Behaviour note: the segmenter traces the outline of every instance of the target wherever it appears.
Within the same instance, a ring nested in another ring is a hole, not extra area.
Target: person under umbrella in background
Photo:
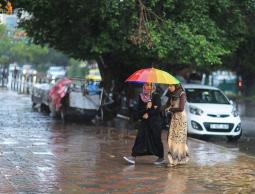
[[[143,92],[139,96],[137,111],[135,116],[139,119],[141,119],[140,126],[136,137],[131,156],[127,157],[123,157],[127,162],[131,164],[135,164],[135,160],[137,156],[154,155],[159,158],[153,163],[157,165],[164,163],[164,153],[163,144],[161,138],[161,117],[160,113],[161,109],[161,100],[159,95],[155,91],[155,87],[150,83],[145,83],[143,86]]]

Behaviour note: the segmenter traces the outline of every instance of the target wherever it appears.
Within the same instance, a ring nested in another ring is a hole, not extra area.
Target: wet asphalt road
[[[0,89],[0,193],[64,193],[68,194],[75,193],[152,193],[191,194],[205,194],[236,193],[245,194],[255,193],[255,158],[234,150],[190,138],[188,144],[191,154],[191,159],[187,165],[174,168],[167,168],[163,166],[155,166],[151,163],[157,158],[151,157],[145,157],[139,158],[135,166],[128,165],[122,160],[122,156],[129,154],[134,140],[134,131],[128,131],[123,127],[114,128],[105,126],[94,126],[87,124],[63,123],[48,116],[31,110],[30,97],[23,95],[19,95],[10,91]],[[164,132],[162,139],[166,140]]]
[[[241,138],[237,141],[233,142],[229,142],[226,137],[222,137],[216,136],[207,137],[204,139],[208,142],[215,143],[213,144],[221,145],[230,149],[243,152],[248,154],[252,156],[255,156],[255,148],[254,150],[255,144],[255,118],[247,117],[243,117],[241,118],[242,122],[242,127],[243,133]],[[202,138],[196,137],[194,137],[200,139]]]

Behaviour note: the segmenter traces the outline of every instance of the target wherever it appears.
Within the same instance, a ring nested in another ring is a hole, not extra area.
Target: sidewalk
[[[152,193],[191,194],[210,193],[214,194],[219,193],[234,194],[232,193],[248,194],[255,193],[255,158],[246,155],[235,151],[230,151],[226,148],[202,141],[191,138],[189,138],[188,143],[191,154],[191,158],[188,165],[171,168],[165,168],[153,167],[150,160],[146,160],[143,158],[139,159],[136,166],[127,167],[127,169],[124,174],[126,176],[132,176],[134,173],[141,176],[133,178],[133,180],[137,180],[131,185],[140,184],[139,179],[151,179],[151,185],[146,185],[146,182],[142,185],[146,188],[145,193],[151,193],[149,191],[154,191]],[[130,193],[141,193],[135,189],[130,191]],[[156,180],[153,183],[152,180]],[[141,172],[144,172],[140,175]]]
[[[21,145],[13,143],[10,139],[6,144],[0,159],[0,193],[63,193],[70,194],[75,193],[79,194],[88,193],[94,194],[103,193],[114,193],[118,194],[137,193],[143,193],[152,194],[156,193],[177,194],[232,194],[236,193],[245,194],[255,193],[255,158],[237,152],[231,151],[223,147],[197,140],[189,139],[188,143],[191,154],[190,162],[186,165],[172,168],[167,168],[163,166],[155,166],[151,163],[156,159],[153,157],[143,157],[138,159],[136,165],[128,165],[123,161],[122,157],[130,152],[133,142],[133,135],[124,136],[123,133],[119,133],[120,130],[103,128],[99,130],[95,128],[90,127],[73,130],[69,129],[65,134],[60,133],[51,140],[42,139],[46,144],[35,142],[40,140],[35,138],[29,142],[25,142]],[[29,150],[24,150],[21,148],[31,145],[35,145]]]

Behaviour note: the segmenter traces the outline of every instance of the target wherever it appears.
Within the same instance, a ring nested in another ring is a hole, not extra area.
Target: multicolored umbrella
[[[131,75],[130,75],[126,81],[126,82],[143,83],[149,83],[168,84],[178,84],[181,82],[173,76],[166,72],[155,68],[145,68],[147,69],[142,69],[137,71]]]

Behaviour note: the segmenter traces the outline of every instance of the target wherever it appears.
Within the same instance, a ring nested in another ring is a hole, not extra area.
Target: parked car
[[[28,75],[26,76],[30,75],[34,75],[37,74],[37,71],[31,67],[33,66],[31,65],[23,65],[22,70],[22,74],[24,75]]]
[[[226,136],[230,140],[237,140],[242,136],[241,120],[238,112],[232,102],[225,96],[221,90],[215,87],[207,86],[203,85],[187,84],[188,85],[183,85],[187,96],[187,102],[185,108],[187,114],[188,120],[188,134],[211,135]],[[166,98],[167,91],[165,91],[162,98]]]
[[[50,79],[54,80],[57,79],[62,78],[66,76],[66,71],[64,67],[62,66],[52,66],[48,69],[47,74],[47,78]]]

